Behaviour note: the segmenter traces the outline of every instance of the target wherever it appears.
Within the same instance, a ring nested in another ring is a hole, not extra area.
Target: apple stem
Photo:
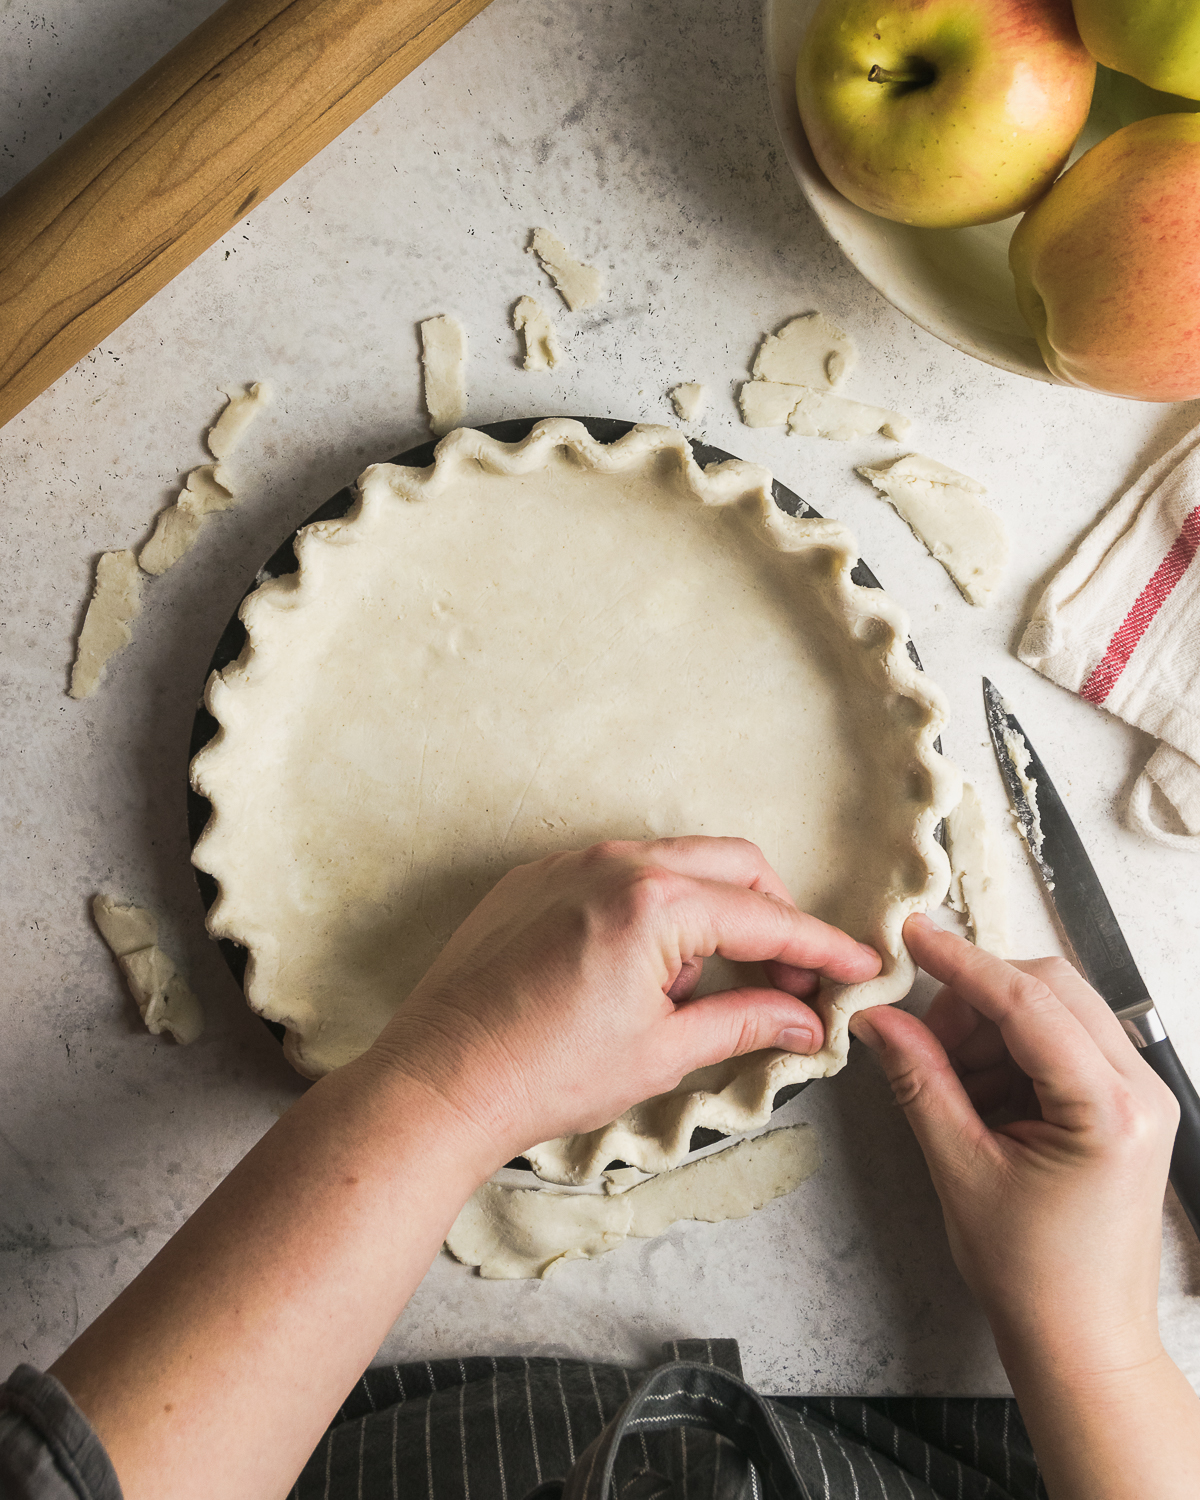
[[[887,69],[875,64],[869,70],[868,81],[879,83],[893,83],[911,85],[925,85],[932,81],[932,75],[929,71],[915,70],[899,70]]]

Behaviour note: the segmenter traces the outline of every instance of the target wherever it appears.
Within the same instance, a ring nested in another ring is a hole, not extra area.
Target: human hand
[[[781,881],[754,845],[739,839],[685,838],[643,843],[611,843],[546,858],[508,873],[465,921],[368,1053],[411,1081],[419,1081],[463,1115],[498,1164],[540,1141],[600,1127],[634,1104],[674,1087],[684,1075],[701,1066],[766,1047],[811,1053],[823,1043],[822,1023],[802,999],[817,989],[819,975],[851,983],[871,978],[880,968],[878,955],[840,931],[795,909]],[[766,962],[773,987],[743,987],[692,999],[704,958],[717,953],[731,960]]]
[[[1102,998],[1061,958],[1007,964],[916,915],[905,924],[904,939],[916,963],[944,983],[924,1021],[890,1007],[875,1007],[851,1018],[851,1030],[876,1052],[924,1152],[938,1192],[955,1261],[986,1311],[1007,1367],[1028,1357],[1053,1361],[1065,1379],[1070,1368],[1122,1368],[1160,1356],[1156,1307],[1163,1199],[1178,1113],[1174,1098],[1139,1054]],[[1021,1117],[992,1128],[980,1117],[1003,1105]]]

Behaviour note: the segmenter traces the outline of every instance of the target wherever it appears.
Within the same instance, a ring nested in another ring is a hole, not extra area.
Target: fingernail
[[[875,1028],[859,1015],[854,1015],[849,1022],[849,1028],[853,1035],[874,1052],[882,1052],[885,1048],[886,1044]]]
[[[803,1028],[786,1028],[779,1033],[774,1044],[777,1049],[800,1054],[810,1054],[813,1050],[815,1037],[812,1030]]]
[[[906,920],[906,926],[910,923],[918,925],[927,929],[934,928],[936,924],[923,912],[912,912]]]
[[[877,950],[869,944],[865,943],[858,943],[858,947],[861,953],[875,962],[880,962],[880,956]]]

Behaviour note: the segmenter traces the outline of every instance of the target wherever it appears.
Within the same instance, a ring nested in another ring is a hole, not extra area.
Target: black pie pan
[[[247,636],[239,617],[241,603],[267,577],[276,577],[299,570],[294,545],[298,532],[310,524],[344,517],[357,500],[353,487],[348,485],[320,506],[286,538],[252,579],[218,640],[204,680],[238,658]],[[528,417],[481,425],[476,429],[499,441],[512,444],[524,439],[541,418]],[[212,805],[188,783],[187,796],[188,839],[193,850],[208,821]],[[607,444],[617,441],[638,423],[610,418],[576,418],[597,442]],[[202,696],[192,725],[188,762],[215,736],[219,725],[204,705]],[[771,488],[775,503],[787,514],[803,518],[820,518],[820,512],[775,479]],[[229,939],[219,938],[217,943],[239,987],[243,988],[248,950]],[[437,439],[421,444],[390,460],[391,464],[424,469],[433,463]],[[689,438],[695,462],[701,467],[734,459],[736,455]],[[217,898],[217,885],[211,874],[195,868],[195,876],[206,914]],[[883,587],[870,569],[860,558],[850,574],[854,584],[869,588]],[[690,1139],[691,1152],[725,1138],[721,1132],[698,1126]],[[807,1080],[782,1087],[773,1098],[773,1109],[778,1109],[814,1081]],[[260,1018],[281,1044],[286,1033],[282,1024]],[[918,669],[922,664],[910,639],[906,649]],[[523,1157],[511,1166],[529,1167]]]

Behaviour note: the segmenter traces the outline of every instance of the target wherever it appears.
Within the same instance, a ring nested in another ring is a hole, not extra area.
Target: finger
[[[975,1072],[959,1075],[969,1099],[980,1116],[985,1116],[1006,1105],[1017,1106],[1026,1102],[1024,1097],[1028,1088],[1028,1081],[1009,1060]]]
[[[807,1005],[779,990],[747,986],[718,992],[691,1001],[680,1007],[668,1021],[676,1063],[681,1075],[734,1056],[777,1047],[785,1051],[810,1054],[823,1046],[824,1028],[820,1018]]]
[[[782,879],[767,861],[758,846],[748,840],[732,837],[689,836],[658,840],[628,846],[639,857],[646,858],[663,867],[694,878],[731,884],[765,892],[794,906],[791,896]]]
[[[768,893],[735,885],[696,880],[684,891],[678,892],[672,913],[682,953],[703,954],[717,953],[730,960],[744,962],[779,961],[791,967],[813,970],[837,982],[859,983],[875,976],[881,967],[880,955],[841,930],[801,911]]]
[[[811,970],[767,960],[762,966],[772,986],[796,998],[806,999],[816,992],[821,978]],[[703,975],[703,960],[693,957],[684,959],[675,978],[665,989],[666,996],[677,1004],[691,1000]]]
[[[1104,1054],[1119,1071],[1128,1074],[1138,1059],[1127,1035],[1111,1009],[1098,993],[1067,960],[1059,957],[1048,957],[1025,961],[1015,961],[1013,966],[1045,982],[1088,1030]]]
[[[904,928],[904,939],[915,961],[936,978],[953,987],[960,996],[999,1027],[1013,1060],[1034,1082],[1045,1110],[1056,1102],[1063,1110],[1108,1096],[1115,1069],[1084,1025],[1041,978],[984,952],[959,937],[938,928],[927,919],[910,917]]]
[[[850,1018],[850,1030],[877,1054],[898,1103],[903,1108],[937,1183],[941,1179],[966,1176],[971,1156],[983,1149],[989,1149],[990,1135],[936,1036],[919,1019],[888,1004],[857,1012]]]
[[[982,1016],[951,988],[943,987],[935,996],[923,1018],[925,1023],[952,1057],[962,1047],[986,1024]]]
[[[797,998],[806,999],[816,992],[819,987],[819,976],[811,969],[798,967],[774,960],[767,960],[763,966],[766,975],[772,985]]]
[[[693,957],[683,959],[678,973],[670,984],[664,988],[668,998],[677,1003],[689,1001],[697,987],[703,972],[703,960]]]
[[[922,1019],[945,1048],[960,1076],[1010,1060],[1008,1050],[998,1027],[983,1016],[952,990],[942,990]]]

